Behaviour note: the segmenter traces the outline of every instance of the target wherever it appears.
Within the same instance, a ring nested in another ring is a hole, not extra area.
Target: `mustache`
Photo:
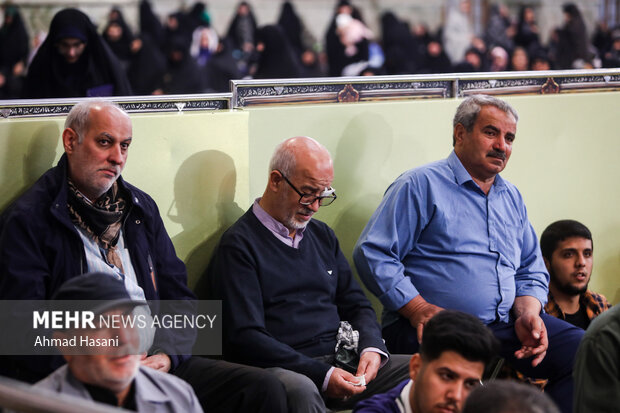
[[[505,160],[506,158],[506,153],[502,151],[501,151],[492,150],[487,153],[487,156],[498,158],[502,160]]]
[[[437,406],[440,408],[445,409],[450,409],[454,411],[459,411],[455,402],[446,402],[448,403],[444,403]]]

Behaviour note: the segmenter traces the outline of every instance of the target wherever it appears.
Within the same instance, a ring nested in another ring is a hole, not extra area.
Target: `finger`
[[[378,373],[379,365],[374,366],[373,364],[373,366],[369,366],[369,368],[367,368],[365,375],[366,383],[368,383],[375,379]]]
[[[423,334],[424,323],[420,322],[417,326],[417,335],[418,343],[421,343]]]
[[[541,353],[536,357],[532,360],[532,367],[535,367],[539,365],[543,360],[546,355],[546,351],[545,351]]]
[[[339,378],[343,381],[350,382],[354,382],[355,380],[355,376],[347,371],[345,370],[339,369],[340,371]]]
[[[366,374],[366,372],[368,369],[369,362],[367,359],[363,358],[359,361],[358,368],[356,372],[356,376],[360,376],[364,374]]]

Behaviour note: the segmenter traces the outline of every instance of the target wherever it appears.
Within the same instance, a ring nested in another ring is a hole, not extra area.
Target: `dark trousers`
[[[540,378],[549,380],[545,390],[556,403],[563,413],[572,413],[573,391],[573,384],[572,373],[576,352],[583,335],[584,331],[564,321],[545,314],[540,315],[545,324],[549,340],[549,345],[546,356],[540,364],[535,368],[531,366],[531,359],[519,360],[514,357],[514,352],[522,346],[516,335],[513,322],[503,323],[498,322],[488,325],[501,343],[502,355],[511,366],[530,378]],[[412,353],[418,352],[417,332],[406,319],[402,318],[382,330],[389,352]]]
[[[199,357],[192,357],[176,367],[174,374],[191,385],[197,396],[205,413],[259,412],[263,413],[280,412],[287,412],[286,393],[283,385],[274,375],[263,369],[217,360]]]

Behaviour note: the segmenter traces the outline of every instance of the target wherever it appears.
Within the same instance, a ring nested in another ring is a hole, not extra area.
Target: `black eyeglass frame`
[[[298,203],[305,206],[312,205],[318,198],[319,202],[319,206],[328,206],[332,204],[336,200],[337,196],[335,192],[334,188],[330,187],[323,191],[321,195],[315,196],[311,194],[307,194],[303,193],[296,188],[290,181],[279,169],[275,169],[284,179],[291,187],[300,197]],[[302,202],[303,197],[313,197],[310,202]],[[323,195],[327,193],[329,195]]]

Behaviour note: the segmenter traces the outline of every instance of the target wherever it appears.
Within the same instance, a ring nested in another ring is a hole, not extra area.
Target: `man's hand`
[[[546,328],[540,316],[541,306],[540,302],[534,297],[528,296],[515,297],[515,302],[513,307],[515,318],[515,332],[522,345],[520,349],[515,352],[515,357],[519,359],[534,357],[532,361],[532,366],[535,367],[544,359],[548,346],[548,338]]]
[[[422,340],[423,330],[425,323],[437,313],[444,309],[429,303],[424,300],[421,295],[418,295],[399,310],[398,311],[401,315],[408,319],[412,326],[417,329],[417,338],[420,344]]]
[[[354,375],[340,368],[334,368],[334,369],[330,377],[326,392],[325,393],[327,397],[337,399],[342,399],[350,397],[362,392],[367,388],[364,386],[356,386],[350,383],[358,382]]]
[[[370,382],[377,376],[378,371],[381,364],[381,355],[373,351],[366,351],[361,355],[356,374],[356,376],[360,376],[365,375],[366,384]]]
[[[171,367],[171,360],[167,355],[162,353],[158,353],[150,356],[145,356],[141,361],[141,365],[148,367],[164,372],[168,372]]]

